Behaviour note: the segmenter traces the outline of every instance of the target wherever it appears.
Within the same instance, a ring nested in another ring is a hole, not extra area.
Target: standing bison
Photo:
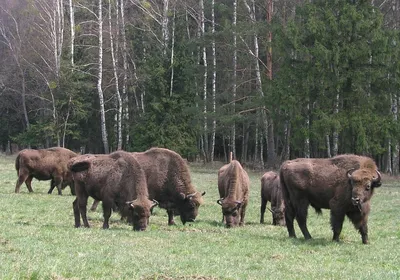
[[[333,232],[333,240],[338,242],[345,216],[349,218],[360,233],[364,244],[368,244],[368,229],[367,225],[368,215],[370,211],[370,200],[373,194],[375,188],[381,186],[381,176],[374,161],[370,158],[366,157],[348,154],[326,159],[300,159],[290,160],[283,163],[280,170],[280,180],[283,190],[283,194],[285,202],[285,214],[287,229],[290,237],[296,237],[293,224],[295,217],[306,240],[312,238],[306,226],[308,206],[310,205],[315,208],[319,214],[322,208],[326,209],[330,209],[331,225]]]
[[[168,216],[168,225],[174,225],[174,215],[179,215],[183,224],[187,222],[193,222],[197,216],[199,207],[203,202],[202,196],[206,193],[199,193],[193,185],[191,179],[189,169],[187,165],[180,155],[173,151],[162,148],[152,148],[144,152],[131,153],[139,163],[145,173],[147,181],[149,195],[150,199],[154,199],[159,202],[159,206],[167,210]]]
[[[228,228],[244,224],[245,214],[249,196],[249,178],[247,173],[238,161],[232,160],[230,163],[225,165],[219,169],[218,176],[218,187],[220,199],[216,202],[222,206],[223,220]]]
[[[85,227],[89,227],[87,216],[87,202],[89,195],[98,201],[102,201],[104,219],[103,226],[104,229],[109,228],[109,220],[112,209],[117,209],[122,216],[127,216],[129,221],[132,221],[134,230],[145,230],[148,224],[151,211],[152,208],[157,205],[157,201],[149,201],[145,175],[139,164],[131,154],[123,151],[119,151],[106,155],[85,155],[79,156],[71,160],[68,165],[73,175],[77,197],[73,203],[73,207],[75,222],[75,227],[80,227],[80,216],[81,216]]]
[[[21,185],[25,182],[29,192],[33,192],[31,184],[32,179],[35,178],[39,180],[51,180],[50,188],[48,192],[50,195],[56,186],[60,196],[62,193],[62,189],[69,185],[71,189],[71,193],[75,194],[72,178],[68,170],[67,165],[68,161],[78,155],[69,149],[58,147],[53,147],[53,148],[34,150],[36,149],[25,149],[19,152],[15,162],[18,178],[15,189],[15,193],[19,193]]]
[[[285,225],[284,212],[284,203],[282,195],[282,191],[280,185],[279,176],[276,172],[270,171],[264,174],[261,179],[261,204],[260,213],[261,211],[260,219],[260,223],[264,223],[264,216],[268,200],[271,204],[271,209],[273,221],[273,225],[278,225],[283,226]]]

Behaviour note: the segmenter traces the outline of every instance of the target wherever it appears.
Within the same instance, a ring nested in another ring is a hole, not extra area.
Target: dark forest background
[[[399,171],[399,149],[400,123],[398,108],[400,99],[400,0],[363,1],[359,0],[304,1],[298,0],[50,0],[3,0],[0,5],[0,142],[3,152],[12,153],[25,147],[38,148],[61,146],[86,153],[107,153],[115,150],[142,151],[154,146],[173,149],[189,160],[226,161],[230,151],[241,162],[260,168],[276,168],[283,160],[299,157],[329,157],[344,153],[353,153],[371,156],[377,161],[382,171],[396,175]]]

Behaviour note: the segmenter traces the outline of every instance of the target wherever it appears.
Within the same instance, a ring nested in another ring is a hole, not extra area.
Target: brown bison
[[[279,176],[276,172],[270,171],[264,174],[261,179],[261,206],[260,210],[261,214],[260,219],[260,223],[264,223],[264,216],[268,200],[271,204],[271,209],[273,221],[273,225],[278,225],[283,226],[285,225],[284,212],[284,203],[281,189],[280,185]]]
[[[216,202],[222,206],[223,220],[228,228],[244,224],[245,213],[249,197],[249,187],[250,183],[248,175],[239,162],[233,159],[230,163],[225,165],[219,169],[218,176],[218,187],[220,199]]]
[[[81,216],[85,227],[89,227],[86,210],[88,197],[90,196],[99,201],[102,201],[104,219],[103,226],[104,230],[109,228],[109,219],[111,215],[112,209],[118,209],[121,215],[128,217],[128,220],[132,221],[134,230],[145,230],[148,224],[152,207],[157,206],[157,202],[149,200],[145,174],[136,160],[131,154],[123,151],[119,151],[106,155],[85,155],[79,156],[71,160],[68,165],[74,177],[75,188],[77,197],[73,203],[73,208],[75,220],[75,227],[80,227],[80,216]]]
[[[189,168],[181,156],[176,152],[163,148],[152,148],[144,152],[136,152],[132,154],[139,163],[145,173],[147,181],[149,196],[150,199],[154,199],[159,202],[159,206],[167,210],[168,216],[168,225],[174,225],[174,215],[179,215],[183,224],[187,222],[192,222],[197,218],[199,206],[203,203],[202,197],[205,193],[199,193],[191,182],[191,178]]]
[[[316,209],[317,213],[321,213],[321,208],[330,209],[330,219],[333,232],[333,240],[338,242],[344,219],[346,215],[351,220],[355,227],[360,233],[364,244],[368,244],[368,229],[367,225],[368,215],[370,211],[370,200],[373,194],[375,188],[381,186],[381,176],[374,161],[370,158],[361,156],[346,154],[327,159],[300,159],[290,160],[283,163],[280,170],[280,178],[285,204],[285,216],[287,228],[290,237],[296,237],[293,222],[295,217],[306,240],[312,238],[306,226],[308,206],[310,205]]]
[[[19,193],[21,185],[25,182],[29,192],[33,192],[31,184],[32,179],[35,178],[39,180],[51,180],[49,192],[50,195],[56,186],[60,196],[62,193],[62,189],[69,185],[71,189],[71,194],[75,193],[71,175],[68,170],[67,165],[68,161],[78,155],[69,149],[58,147],[53,147],[53,148],[34,150],[36,149],[25,149],[19,152],[15,162],[15,167],[17,171],[18,178],[15,189],[15,193]]]

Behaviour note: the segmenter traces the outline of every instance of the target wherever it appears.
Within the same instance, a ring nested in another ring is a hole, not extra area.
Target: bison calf
[[[122,216],[127,216],[129,221],[132,221],[134,230],[145,230],[148,225],[151,209],[159,203],[149,200],[145,174],[136,160],[130,153],[119,151],[106,155],[84,155],[76,157],[69,162],[69,167],[73,174],[77,197],[73,203],[73,207],[75,220],[75,227],[80,227],[80,216],[81,216],[85,227],[89,227],[87,216],[87,201],[89,196],[93,197],[95,200],[102,201],[104,220],[103,227],[105,229],[109,228],[109,220],[112,209],[117,209]]]
[[[232,160],[230,163],[225,165],[219,169],[218,176],[218,187],[220,199],[216,202],[222,206],[223,220],[227,227],[233,227],[239,225],[243,225],[244,223],[245,214],[249,196],[249,178],[247,173],[238,161]]]
[[[333,240],[338,241],[345,216],[349,218],[360,233],[364,244],[368,243],[368,229],[367,222],[370,209],[370,200],[376,187],[381,186],[381,176],[374,161],[370,158],[366,157],[348,154],[326,159],[300,159],[290,160],[283,163],[280,170],[280,178],[285,204],[285,216],[287,228],[290,237],[296,237],[293,222],[295,217],[305,238],[310,240],[311,236],[306,226],[308,206],[310,205],[320,212],[322,208],[326,209],[330,209],[331,225],[333,232]]]
[[[284,212],[284,203],[281,189],[279,180],[279,176],[276,172],[270,171],[264,174],[261,179],[261,204],[260,213],[261,211],[260,219],[260,223],[264,223],[264,216],[268,200],[271,204],[271,209],[273,221],[273,225],[278,225],[283,226],[285,225]]]
[[[54,147],[52,148],[35,150],[33,149],[25,149],[19,152],[15,162],[18,178],[15,188],[15,193],[19,193],[21,185],[25,182],[29,192],[33,192],[31,184],[32,179],[35,178],[39,180],[51,180],[49,192],[50,195],[56,186],[60,196],[62,193],[62,189],[69,185],[71,189],[71,193],[75,194],[72,177],[67,167],[68,161],[78,155],[69,149],[58,147]]]

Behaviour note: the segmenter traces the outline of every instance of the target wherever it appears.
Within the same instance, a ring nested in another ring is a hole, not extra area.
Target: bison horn
[[[159,202],[154,199],[151,201],[153,202],[153,206],[155,206],[159,205]]]
[[[352,174],[355,170],[355,168],[351,168],[353,169],[348,170],[346,174],[349,179],[352,179]]]
[[[201,194],[203,196],[207,193],[205,191]]]
[[[196,195],[197,192],[193,192],[195,193],[189,194],[185,197],[187,198],[185,199],[189,199]]]
[[[376,179],[375,176],[372,180],[373,186],[376,187],[380,187],[381,185],[381,174],[377,169],[376,171],[377,175]]]
[[[217,203],[220,205],[222,205],[222,203],[224,199],[225,198],[221,198],[217,200]]]

